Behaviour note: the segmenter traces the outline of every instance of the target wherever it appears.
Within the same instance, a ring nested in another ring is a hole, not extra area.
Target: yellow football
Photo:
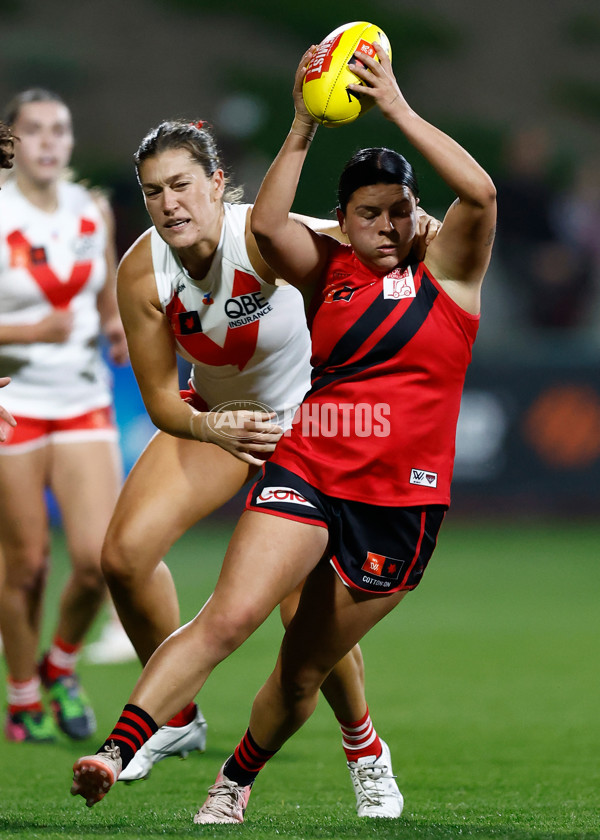
[[[347,90],[347,84],[365,84],[351,70],[348,65],[355,53],[362,53],[378,60],[373,44],[375,40],[384,48],[391,60],[391,48],[389,40],[383,31],[376,25],[362,21],[348,23],[339,27],[327,36],[319,45],[308,67],[303,83],[303,96],[306,107],[311,116],[324,126],[337,126],[352,122],[372,107],[374,103],[372,99]]]

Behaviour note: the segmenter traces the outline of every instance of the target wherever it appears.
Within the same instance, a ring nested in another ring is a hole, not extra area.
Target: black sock
[[[226,762],[223,769],[223,774],[229,779],[242,786],[252,785],[258,773],[264,765],[277,751],[268,751],[261,748],[257,745],[248,729],[233,754]]]
[[[110,749],[113,746],[119,746],[123,769],[130,763],[138,749],[158,730],[157,723],[142,709],[132,704],[127,704],[112,732],[97,753],[102,753],[106,748]]]

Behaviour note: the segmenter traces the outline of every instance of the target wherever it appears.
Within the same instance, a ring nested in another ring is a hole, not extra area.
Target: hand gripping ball
[[[377,60],[377,55],[372,42],[377,41],[384,48],[391,60],[391,48],[389,40],[383,31],[376,25],[363,21],[349,23],[339,27],[327,36],[319,45],[308,67],[303,83],[303,96],[306,107],[310,115],[321,124],[325,126],[337,126],[352,122],[372,107],[374,103],[372,99],[347,90],[347,84],[365,84],[351,70],[348,65],[355,53],[363,53]]]

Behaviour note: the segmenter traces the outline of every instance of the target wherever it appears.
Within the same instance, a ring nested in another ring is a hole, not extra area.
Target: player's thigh
[[[122,481],[122,469],[119,449],[116,440],[91,439],[86,441],[69,442],[63,440],[52,444],[52,463],[50,475],[50,485],[59,506],[63,525],[72,558],[92,559],[99,564],[101,548],[108,524],[116,503]]]
[[[364,593],[348,587],[342,582],[329,563],[322,562],[308,577],[303,586],[298,608],[287,630],[282,651],[283,672],[288,676],[302,670],[322,675],[327,673],[344,656],[383,618],[400,602],[406,593],[402,592],[383,594]]]
[[[107,540],[113,551],[135,554],[142,547],[150,565],[155,564],[179,537],[200,520],[221,507],[236,494],[255,470],[219,447],[195,441],[179,439],[159,431],[153,438],[140,456],[129,474],[122,490],[110,524]]]
[[[260,624],[281,601],[299,586],[310,570],[316,566],[326,549],[328,540],[328,532],[326,528],[281,517],[247,510],[242,516],[231,539],[213,595],[205,608],[209,609],[212,620],[223,623],[234,620],[237,625],[253,629]]]
[[[47,448],[43,445],[25,453],[0,455],[0,541],[7,566],[15,562],[24,563],[35,562],[35,558],[43,559],[46,555],[48,536],[48,516],[44,492],[46,483],[47,461]]]

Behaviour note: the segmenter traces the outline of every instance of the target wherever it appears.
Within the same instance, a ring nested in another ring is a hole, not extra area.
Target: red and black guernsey
[[[312,385],[297,414],[292,428],[281,441],[270,460],[296,473],[327,495],[378,505],[405,506],[450,503],[450,490],[455,450],[455,435],[464,380],[480,318],[464,311],[449,296],[421,262],[380,277],[360,262],[349,245],[338,245],[308,314],[312,338]]]

